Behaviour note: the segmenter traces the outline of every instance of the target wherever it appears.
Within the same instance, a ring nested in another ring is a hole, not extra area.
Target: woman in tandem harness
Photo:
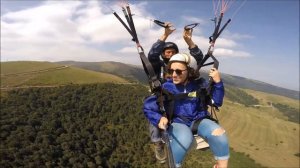
[[[193,141],[193,137],[192,128],[197,128],[196,133],[207,141],[212,151],[217,162],[214,167],[222,168],[226,168],[228,164],[229,154],[229,149],[228,140],[224,129],[215,122],[209,119],[209,113],[207,110],[206,105],[202,105],[200,98],[195,93],[202,88],[201,87],[207,83],[201,78],[199,81],[199,72],[196,72],[197,66],[196,60],[193,57],[186,54],[176,54],[171,57],[168,66],[168,71],[171,76],[171,79],[164,83],[162,87],[165,91],[173,95],[172,106],[170,108],[170,102],[166,98],[163,102],[166,111],[171,108],[173,113],[170,121],[168,119],[161,110],[156,96],[151,96],[144,100],[144,113],[147,118],[153,125],[157,126],[161,129],[167,129],[171,139],[170,144],[176,166],[176,167],[180,167],[185,156]],[[212,68],[209,74],[213,81],[212,94],[211,98],[214,105],[218,107],[222,105],[224,94],[224,87],[218,69]],[[184,95],[182,94],[190,95],[185,98],[176,98],[176,95]]]
[[[171,22],[167,22],[163,24],[165,28],[164,32],[161,36],[152,46],[150,50],[148,55],[148,59],[151,64],[156,75],[159,80],[163,83],[168,76],[167,73],[167,65],[171,57],[179,52],[178,46],[172,42],[165,42],[168,37],[176,30]],[[161,139],[162,139],[162,135],[160,129],[155,124],[154,126],[150,121],[149,126],[149,131],[152,144],[153,142],[155,157],[159,163],[165,163],[167,155],[164,149],[164,144]],[[192,37],[192,29],[184,29],[183,34],[183,38],[188,46],[191,55],[196,59],[197,63],[201,63],[203,56],[202,52],[197,45],[193,42]]]

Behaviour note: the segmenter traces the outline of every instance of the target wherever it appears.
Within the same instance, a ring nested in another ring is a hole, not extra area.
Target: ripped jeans
[[[203,119],[200,123],[198,127],[198,135],[200,136],[207,141],[210,146],[210,148],[213,153],[216,160],[228,160],[229,158],[229,146],[227,137],[225,133],[225,131],[217,135],[214,135],[214,130],[221,128],[218,124],[211,120],[207,119]],[[171,148],[176,165],[176,167],[180,167],[183,160],[193,141],[194,137],[192,133],[191,128],[184,124],[178,123],[172,123],[168,130],[170,137]]]

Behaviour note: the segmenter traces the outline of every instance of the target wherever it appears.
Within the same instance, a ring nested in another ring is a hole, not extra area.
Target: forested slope
[[[55,88],[31,89],[12,91],[7,98],[1,98],[1,167],[18,167],[28,166],[39,167],[45,165],[53,167],[59,167],[87,166],[92,167],[96,166],[111,167],[135,165],[142,165],[153,164],[152,154],[147,144],[149,141],[146,131],[145,117],[141,111],[142,99],[147,94],[147,90],[141,86],[129,86],[121,85],[106,84],[102,85],[74,86]],[[144,155],[145,159],[139,157]]]
[[[147,88],[140,85],[122,85],[107,83],[109,84],[70,85],[61,87],[45,88],[34,88],[13,90],[1,97],[1,136],[0,167],[150,167],[164,167],[167,166],[156,163],[153,152],[151,148],[147,122],[142,111],[142,104],[144,97],[148,95]],[[193,151],[186,159],[184,167],[207,167],[213,165],[214,161],[210,152]],[[238,165],[242,163],[251,167],[259,167],[254,161],[241,154],[231,151],[232,157],[230,161],[231,166]]]

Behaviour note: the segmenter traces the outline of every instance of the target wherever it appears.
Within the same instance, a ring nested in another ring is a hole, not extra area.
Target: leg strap
[[[197,134],[199,123],[200,125],[201,120],[197,120],[193,123],[192,128],[192,134],[195,135]]]

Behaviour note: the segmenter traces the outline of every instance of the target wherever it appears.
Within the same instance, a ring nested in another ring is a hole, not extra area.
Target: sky
[[[46,61],[55,62],[68,60],[90,62],[113,61],[136,65],[141,65],[136,45],[127,31],[111,12],[115,12],[125,21],[121,8],[127,2],[130,6],[139,41],[147,55],[152,45],[164,32],[163,28],[153,23],[154,19],[166,22],[172,22],[176,30],[168,37],[167,41],[174,41],[179,47],[180,52],[188,52],[188,47],[182,38],[183,28],[186,24],[199,23],[193,30],[192,39],[205,54],[208,50],[210,37],[214,30],[214,22],[210,20],[219,15],[219,10],[215,10],[218,5],[218,0],[189,0],[185,1],[173,0],[128,0],[98,1],[94,0],[86,1],[67,0],[63,1],[13,0],[1,0],[1,62],[12,61]],[[214,55],[220,61],[219,72],[257,80],[277,86],[299,91],[299,0],[223,0],[230,2],[224,14],[222,25],[230,18],[232,20],[217,40],[214,49]]]

